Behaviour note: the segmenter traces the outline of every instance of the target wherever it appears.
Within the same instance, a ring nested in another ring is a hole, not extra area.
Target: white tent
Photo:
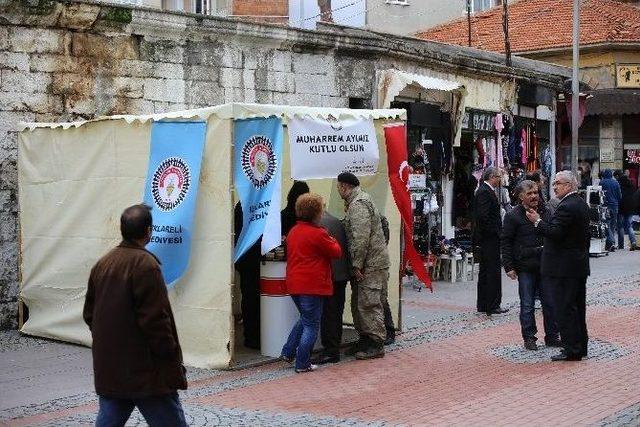
[[[399,308],[400,219],[388,183],[383,124],[405,119],[405,110],[359,110],[247,104],[226,104],[203,109],[144,116],[115,116],[74,123],[25,123],[19,137],[19,182],[21,277],[20,301],[28,307],[28,318],[21,328],[22,333],[91,346],[90,332],[82,320],[82,310],[89,271],[98,258],[119,242],[119,215],[124,208],[142,200],[149,155],[151,122],[162,120],[200,119],[207,122],[206,143],[202,164],[190,263],[186,272],[169,293],[186,364],[198,367],[223,368],[232,365],[234,354],[234,322],[232,312],[234,273],[232,260],[233,246],[233,119],[276,116],[283,118],[283,127],[292,116],[308,116],[327,119],[365,117],[374,119],[380,154],[379,169],[377,175],[362,177],[362,187],[371,194],[382,212],[388,217],[391,227],[390,253],[392,260],[389,299],[397,323]],[[308,181],[312,191],[322,194],[328,202],[329,211],[342,218],[343,208],[332,179]],[[282,191],[287,192],[291,184],[287,135],[285,130]]]

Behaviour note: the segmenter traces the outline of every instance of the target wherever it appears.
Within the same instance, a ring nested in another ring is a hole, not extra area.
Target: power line
[[[322,12],[316,15],[306,18],[301,19],[298,23],[301,24],[309,20],[314,20],[319,17],[321,17],[324,15],[332,15],[333,13],[338,11],[355,5],[363,2],[365,0],[357,0],[351,3],[328,11]]]

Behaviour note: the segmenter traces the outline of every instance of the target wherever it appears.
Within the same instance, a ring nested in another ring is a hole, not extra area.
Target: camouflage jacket
[[[347,208],[344,223],[353,267],[365,272],[385,269],[389,267],[389,257],[385,238],[382,227],[380,214],[373,203],[369,195],[357,187],[345,202]]]

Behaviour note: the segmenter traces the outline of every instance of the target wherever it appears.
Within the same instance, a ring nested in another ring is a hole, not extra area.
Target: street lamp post
[[[571,170],[577,174],[578,160],[578,136],[579,102],[579,32],[580,10],[580,0],[574,0],[573,5],[573,61],[572,84],[572,97],[571,120],[571,133],[572,137],[571,156]]]

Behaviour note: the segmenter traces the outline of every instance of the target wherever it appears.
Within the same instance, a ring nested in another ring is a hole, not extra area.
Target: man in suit
[[[480,264],[477,288],[477,311],[485,313],[489,316],[504,313],[509,310],[500,308],[501,300],[501,273],[500,250],[500,235],[502,226],[501,222],[500,207],[496,191],[501,182],[502,176],[500,169],[493,167],[489,167],[484,170],[481,182],[475,194],[474,205],[474,218],[475,222],[474,233],[474,244],[480,246]]]
[[[586,323],[586,281],[589,274],[589,247],[590,239],[588,206],[577,193],[578,183],[574,174],[569,171],[562,171],[557,173],[552,184],[556,196],[560,201],[557,208],[549,221],[544,221],[534,209],[528,209],[526,214],[529,220],[534,223],[537,232],[544,237],[541,271],[543,276],[547,276],[555,297],[556,316],[564,350],[559,354],[551,357],[552,361],[578,361],[587,355],[588,335]]]

